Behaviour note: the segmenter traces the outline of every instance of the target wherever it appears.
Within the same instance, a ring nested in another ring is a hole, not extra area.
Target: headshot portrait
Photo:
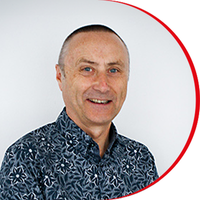
[[[32,199],[37,200],[86,199],[112,199],[135,194],[155,183],[174,166],[184,149],[187,145],[194,119],[196,97],[193,74],[188,57],[182,45],[172,33],[154,18],[138,9],[115,2],[86,0],[83,6],[80,0],[70,1],[45,1],[27,2],[22,0],[10,6],[5,2],[1,4],[2,15],[5,21],[0,24],[5,29],[1,36],[1,42],[4,47],[1,51],[2,58],[0,62],[3,67],[1,81],[1,93],[5,95],[2,99],[0,120],[2,125],[1,130],[1,142],[0,199]]]

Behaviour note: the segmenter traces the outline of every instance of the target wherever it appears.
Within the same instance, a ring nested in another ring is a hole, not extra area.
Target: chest
[[[147,180],[152,181],[149,179],[147,179],[147,174],[143,171],[139,170],[138,166],[133,161],[129,161],[125,159],[121,160],[117,158],[109,157],[105,157],[96,163],[91,157],[85,157],[78,155],[70,154],[72,155],[61,155],[51,163],[48,156],[46,159],[46,163],[43,168],[42,173],[42,181],[41,181],[45,197],[50,200],[57,199],[64,199],[62,200],[71,199],[109,199],[127,195],[136,191],[148,185]]]

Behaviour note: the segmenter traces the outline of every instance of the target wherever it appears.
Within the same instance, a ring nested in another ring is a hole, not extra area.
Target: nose
[[[108,82],[108,78],[106,74],[104,73],[102,73],[98,75],[97,76],[94,81],[93,85],[93,89],[102,93],[105,93],[109,91],[110,89]]]

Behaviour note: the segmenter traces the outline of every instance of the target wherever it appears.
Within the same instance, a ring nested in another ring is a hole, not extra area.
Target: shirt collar
[[[112,123],[110,128],[109,137],[109,145],[107,151],[110,152],[111,148],[112,150],[113,144],[114,144],[116,140],[118,135],[115,125]]]
[[[79,153],[86,155],[88,151],[92,144],[96,144],[94,140],[86,133],[79,127],[78,127],[72,119],[68,116],[66,112],[66,108],[64,107],[62,111],[58,117],[56,123],[56,128],[65,139],[66,137],[66,140],[70,140],[70,138],[74,141],[69,141],[72,142],[74,145],[74,150],[76,151],[75,153],[81,152]],[[117,138],[118,134],[116,129],[113,123],[112,123],[110,128],[109,139],[109,145],[107,150],[110,154],[110,152]]]

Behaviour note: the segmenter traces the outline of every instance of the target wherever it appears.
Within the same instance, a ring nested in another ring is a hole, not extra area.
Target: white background
[[[190,55],[192,59],[196,69],[198,77],[200,76],[200,63],[199,52],[200,40],[199,36],[200,34],[199,21],[200,17],[199,8],[199,1],[195,0],[188,1],[174,0],[161,1],[157,0],[127,0],[122,2],[129,3],[136,6],[141,8],[151,13],[157,17],[170,27],[175,33],[183,43]],[[200,128],[198,123],[197,129],[191,144],[188,149],[184,156],[179,163],[168,175],[155,185],[144,191],[135,195],[123,199],[145,200],[148,199],[153,199],[157,200],[164,199],[195,199],[193,200],[199,199],[200,195],[199,188],[199,183],[200,177],[199,168],[200,162],[198,158],[200,150]]]
[[[54,121],[62,108],[63,104],[61,99],[61,95],[56,84],[54,65],[57,60],[58,54],[62,43],[67,34],[75,28],[83,23],[97,22],[99,19],[106,18],[106,13],[104,8],[98,10],[102,12],[91,12],[90,19],[84,17],[85,7],[81,5],[83,17],[77,10],[70,14],[77,23],[71,23],[71,18],[67,19],[60,17],[58,11],[48,3],[54,1],[39,1],[44,3],[37,4],[38,1],[16,1],[0,1],[1,19],[1,49],[0,47],[1,56],[0,67],[1,65],[0,84],[1,99],[0,128],[1,137],[0,146],[0,155],[2,160],[5,149],[13,142],[25,133],[51,121]],[[125,1],[139,7],[151,13],[157,17],[170,27],[180,39],[183,43],[188,51],[193,61],[197,71],[199,74],[199,57],[197,49],[200,44],[198,22],[199,17],[197,1],[190,1],[190,3],[176,0],[171,1],[145,0],[132,1]],[[161,199],[172,199],[183,198],[198,199],[197,185],[197,181],[200,177],[197,168],[200,162],[195,159],[199,150],[198,144],[199,140],[199,130],[197,130],[191,145],[183,158],[177,166],[162,180],[151,188],[126,199],[144,199],[148,198]],[[173,135],[172,131],[174,127],[170,125],[165,125],[163,132],[169,133],[169,138],[164,133],[164,139],[158,139],[160,145],[159,150],[156,142],[154,138],[159,137],[159,131],[162,127],[155,128],[154,123],[156,124],[160,112],[147,111],[154,115],[149,126],[143,127],[140,123],[137,118],[127,117],[126,108],[128,107],[124,106],[121,115],[125,114],[127,122],[130,124],[129,119],[134,119],[137,123],[137,128],[133,127],[137,132],[131,137],[143,142],[150,148],[156,157],[158,168],[161,173],[165,171],[175,159],[180,151],[176,143],[179,138],[177,135]],[[185,135],[180,138],[180,146],[183,146],[187,137],[192,122],[185,119],[190,119],[194,111],[191,103],[193,99],[189,99],[185,103],[192,107],[188,111],[189,113],[178,125],[178,129],[184,127]],[[130,18],[119,10],[117,24],[114,25],[114,30],[120,24],[131,25],[121,20],[120,22],[121,17]],[[124,132],[125,128],[118,123],[121,121],[120,117],[116,119],[116,124],[120,131],[129,136],[128,130]],[[127,31],[117,30],[129,45],[127,41],[129,34]],[[158,124],[160,127],[164,119],[169,120],[171,116],[162,115]],[[131,71],[131,75],[135,72],[141,75],[137,68]],[[63,14],[63,8],[59,11],[64,15],[69,16],[69,11]],[[95,17],[101,13],[102,17],[95,21]],[[189,87],[188,91],[191,92],[188,96],[192,96],[193,92]],[[149,135],[139,134],[142,132],[147,132],[148,129]],[[147,80],[147,75],[144,71],[144,80]],[[164,113],[171,109],[168,107],[164,109]],[[148,118],[144,118],[143,123],[148,122]],[[190,77],[187,77],[189,85],[191,84]],[[115,18],[111,16],[108,20],[112,21]],[[152,87],[151,90],[155,91],[156,87]],[[179,115],[171,117],[177,119]],[[130,99],[125,102],[129,105]],[[140,113],[137,107],[134,110]],[[183,111],[181,106],[178,111]],[[136,104],[139,100],[134,99]],[[151,101],[156,99],[155,95],[151,95],[155,97]],[[145,115],[145,111],[140,119]],[[176,95],[175,90],[172,94]],[[154,106],[151,110],[155,111]],[[180,94],[185,96],[184,92]],[[164,104],[169,101],[163,101]],[[154,51],[156,47],[152,47]],[[146,58],[144,55],[142,60]],[[167,94],[171,95],[171,91]],[[153,120],[155,116],[157,120]],[[182,122],[186,122],[181,126]],[[61,24],[58,24],[58,19]]]

